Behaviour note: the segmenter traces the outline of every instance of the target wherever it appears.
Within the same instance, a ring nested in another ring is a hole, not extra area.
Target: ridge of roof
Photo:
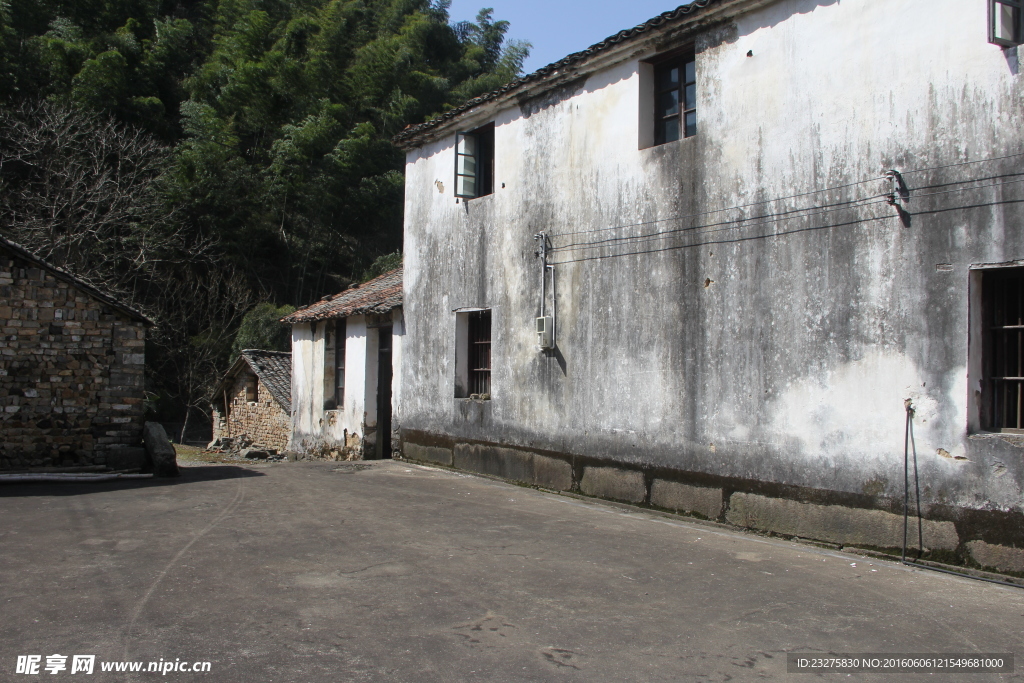
[[[65,281],[131,318],[148,326],[155,326],[155,322],[146,315],[122,302],[79,277],[48,262],[21,245],[0,235],[0,246],[14,253],[20,258],[29,261],[50,272],[59,279]]]
[[[337,294],[324,297],[319,301],[298,310],[282,318],[280,322],[290,324],[348,317],[352,315],[388,312],[403,304],[403,269],[401,266],[364,283],[353,286]]]
[[[621,31],[581,51],[569,54],[565,57],[510,82],[497,89],[474,98],[451,110],[422,123],[408,126],[402,131],[392,137],[392,142],[400,147],[413,147],[415,139],[425,132],[459,116],[472,108],[496,99],[502,95],[509,93],[533,82],[542,80],[566,67],[608,50],[612,47],[671,22],[679,20],[712,4],[723,0],[693,0],[688,3],[660,14],[636,26]]]

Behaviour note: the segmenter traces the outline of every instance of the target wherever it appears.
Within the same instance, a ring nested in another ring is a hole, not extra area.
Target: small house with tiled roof
[[[362,284],[354,285],[339,294],[328,296],[283,318],[282,322],[292,325],[292,356],[291,389],[292,403],[290,448],[308,457],[334,459],[369,459],[390,457],[394,434],[398,431],[398,409],[401,393],[399,368],[405,331],[402,313],[403,293],[403,268],[398,268]]]
[[[16,470],[40,467],[107,466],[117,470],[144,467],[147,461],[142,442],[144,403],[144,353],[146,329],[154,323],[141,313],[89,283],[41,259],[22,246],[0,237],[0,444],[0,470]]]
[[[228,438],[235,445],[244,445],[281,451],[287,447],[291,432],[291,353],[285,352],[248,349],[243,351],[218,384],[212,397],[213,415],[213,439],[225,443]]]

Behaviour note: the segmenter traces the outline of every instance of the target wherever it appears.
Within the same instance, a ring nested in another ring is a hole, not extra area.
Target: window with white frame
[[[492,194],[493,190],[494,142],[494,122],[469,132],[460,132],[456,134],[456,162],[455,195],[460,198],[469,199]]]
[[[1024,42],[1024,12],[1022,12],[1022,0],[989,0],[989,42],[1006,47],[1018,45]]]

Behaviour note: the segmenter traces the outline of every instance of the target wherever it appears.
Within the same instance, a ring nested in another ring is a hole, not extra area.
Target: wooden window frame
[[[654,145],[660,145],[695,136],[697,132],[697,86],[695,53],[690,49],[670,54],[651,62],[654,70],[654,82],[653,87]],[[676,93],[676,113],[662,115],[660,103],[662,96],[671,93]],[[676,85],[667,87],[662,87],[663,75],[674,69],[679,69]],[[668,135],[669,124],[672,120],[676,122],[678,136],[674,137]],[[691,98],[686,97],[691,86],[693,94]],[[687,123],[692,115],[692,126]]]
[[[346,346],[347,334],[347,319],[341,319],[336,321],[335,325],[334,394],[336,409],[344,408]]]
[[[468,317],[468,346],[469,352],[468,365],[469,383],[469,394],[478,396],[491,395],[491,382],[492,318],[490,309],[471,312]]]
[[[1024,41],[1024,0],[989,0],[988,9],[989,42],[1004,47],[1011,47],[1019,45]],[[1000,11],[1004,8],[1009,8],[1013,14],[1013,34],[1012,38],[998,37],[997,28]]]
[[[990,268],[982,271],[982,344],[983,398],[981,416],[983,429],[996,432],[1024,434],[1024,267]]]
[[[495,124],[491,122],[472,131],[456,133],[455,158],[455,197],[463,199],[471,199],[493,194],[494,158],[494,140]],[[462,179],[471,179],[472,191],[464,188],[470,183]],[[466,169],[472,161],[472,171]],[[472,150],[466,151],[472,141]]]

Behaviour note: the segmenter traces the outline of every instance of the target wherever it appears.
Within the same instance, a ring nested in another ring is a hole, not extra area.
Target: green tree
[[[237,331],[232,346],[232,361],[245,349],[255,349],[281,351],[291,351],[290,327],[280,322],[281,318],[295,311],[295,307],[288,305],[276,306],[268,301],[257,305],[245,314]]]

